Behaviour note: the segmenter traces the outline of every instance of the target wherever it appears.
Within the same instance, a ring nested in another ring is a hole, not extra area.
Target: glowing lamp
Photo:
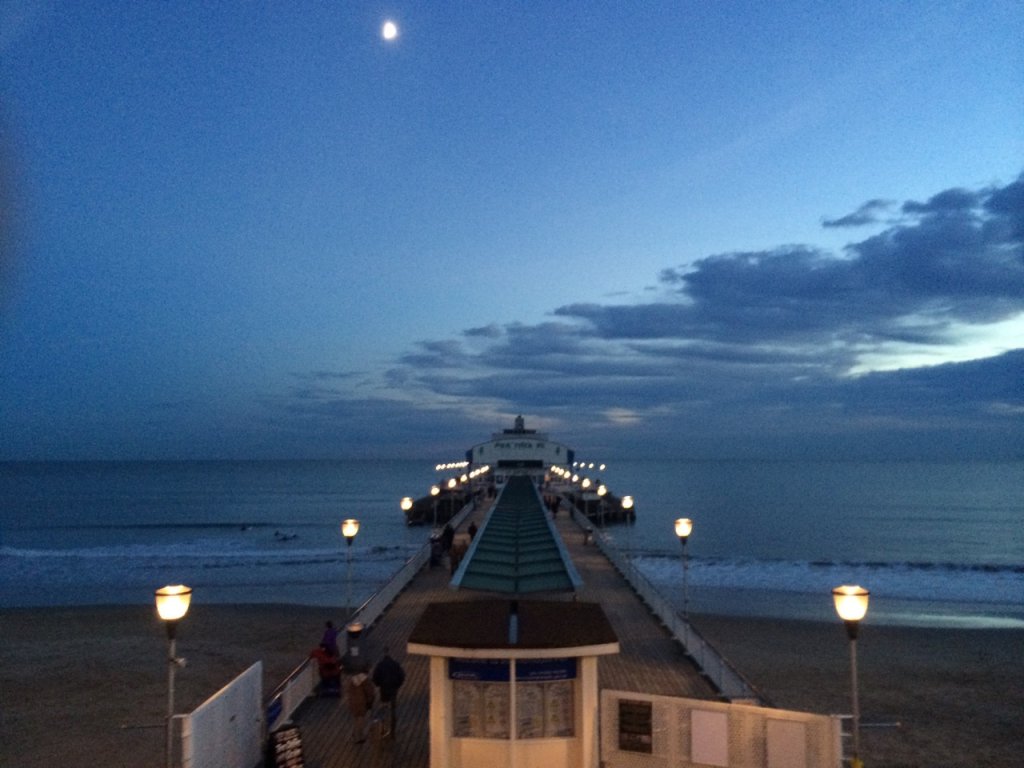
[[[355,519],[345,519],[341,526],[341,532],[348,545],[350,545],[357,534],[359,529],[359,521]]]
[[[832,593],[836,612],[843,621],[856,623],[863,619],[867,613],[869,598],[869,591],[859,586],[842,585],[833,589]]]
[[[680,518],[675,521],[675,532],[677,536],[684,543],[692,531],[693,525],[693,521],[688,518]]]
[[[185,616],[189,607],[193,589],[183,585],[169,585],[155,591],[155,599],[157,612],[161,620],[168,622],[176,622]]]

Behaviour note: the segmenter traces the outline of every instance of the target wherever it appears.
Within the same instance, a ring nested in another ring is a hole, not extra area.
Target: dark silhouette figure
[[[389,711],[389,729],[384,735],[394,735],[396,727],[396,701],[398,692],[405,679],[405,673],[401,665],[389,655],[389,649],[385,647],[383,656],[377,664],[373,672],[372,679],[374,684],[379,688],[381,701],[386,705]]]

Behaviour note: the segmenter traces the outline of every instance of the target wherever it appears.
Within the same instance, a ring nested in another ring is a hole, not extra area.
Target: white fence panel
[[[262,692],[262,662],[257,662],[188,715],[182,718],[182,768],[251,768],[261,763],[264,730]]]
[[[755,706],[603,689],[601,693],[601,764],[606,768],[800,768],[839,768],[842,764],[841,727],[838,717]]]

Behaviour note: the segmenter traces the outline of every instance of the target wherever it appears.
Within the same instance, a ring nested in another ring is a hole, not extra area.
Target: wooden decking
[[[343,698],[312,699],[301,707],[295,719],[302,731],[305,761],[310,768],[376,768],[380,766],[400,766],[404,768],[426,768],[429,764],[428,658],[406,654],[405,647],[409,634],[427,604],[434,601],[478,599],[483,595],[469,590],[454,591],[447,586],[451,577],[447,567],[425,567],[377,624],[363,635],[360,654],[371,663],[381,656],[385,645],[406,670],[406,679],[398,700],[398,727],[393,738],[355,743],[352,719]],[[664,695],[717,699],[717,693],[596,547],[585,545],[583,533],[563,512],[555,522],[584,583],[578,599],[600,602],[620,639],[621,653],[599,659],[599,687]]]

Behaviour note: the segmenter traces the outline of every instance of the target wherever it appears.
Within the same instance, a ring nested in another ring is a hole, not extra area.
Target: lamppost
[[[437,528],[437,513],[438,497],[441,492],[441,488],[436,484],[431,486],[430,493],[432,498],[433,516],[433,528]]]
[[[627,495],[622,498],[621,503],[622,508],[626,514],[627,519],[629,522],[633,522],[631,515],[631,511],[634,505],[634,500],[632,496]]]
[[[860,724],[860,715],[858,691],[856,641],[860,622],[866,614],[869,600],[869,591],[859,586],[844,585],[834,588],[832,592],[835,608],[840,618],[844,621],[850,643],[853,751],[851,768],[861,768],[859,732]]]
[[[355,519],[345,519],[341,526],[341,531],[346,543],[346,567],[347,577],[346,582],[347,586],[346,597],[346,610],[351,618],[352,610],[352,582],[351,559],[351,546],[356,535],[359,529],[359,521]]]
[[[409,513],[413,508],[414,504],[414,500],[410,497],[407,496],[402,498],[400,503],[400,507],[406,517],[406,523],[409,524]]]
[[[597,489],[597,493],[599,500],[600,517],[602,530],[605,525],[605,518],[606,502],[604,497],[607,493],[607,489],[604,484],[600,484]]]
[[[627,523],[628,559],[632,564],[633,555],[632,540],[633,536],[632,531],[632,527],[633,520],[631,517],[631,512],[634,505],[634,500],[632,496],[627,495],[622,497],[621,502],[621,507],[625,516],[625,522]]]
[[[185,659],[176,657],[176,630],[178,621],[185,616],[188,610],[192,593],[192,589],[183,585],[168,585],[155,591],[156,610],[159,616],[165,623],[169,643],[168,660],[168,712],[166,724],[166,767],[172,768],[173,760],[174,681],[176,667],[185,665]]]
[[[683,572],[683,611],[684,619],[688,619],[688,564],[687,541],[693,527],[693,521],[688,518],[680,518],[675,521],[675,532],[682,546]]]

